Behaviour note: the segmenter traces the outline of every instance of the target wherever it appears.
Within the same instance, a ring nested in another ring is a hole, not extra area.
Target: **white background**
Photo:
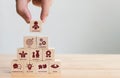
[[[15,54],[17,50],[17,48],[22,48],[23,46],[23,37],[32,35],[37,36],[48,36],[49,40],[49,47],[54,47],[56,51],[56,53],[88,53],[86,54],[95,53],[120,53],[120,0],[54,0],[53,6],[51,8],[49,16],[46,22],[43,26],[43,28],[42,32],[38,33],[30,33],[29,28],[29,24],[26,24],[22,18],[18,15],[17,16],[15,5],[15,0],[0,0],[0,54]],[[30,9],[32,13],[33,19],[39,19],[40,11],[40,9],[30,4]]]

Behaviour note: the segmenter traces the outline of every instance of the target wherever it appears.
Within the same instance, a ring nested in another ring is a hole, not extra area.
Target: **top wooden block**
[[[30,23],[30,31],[33,32],[40,32],[42,28],[42,22],[43,21],[39,20],[34,21],[36,20],[31,20]]]

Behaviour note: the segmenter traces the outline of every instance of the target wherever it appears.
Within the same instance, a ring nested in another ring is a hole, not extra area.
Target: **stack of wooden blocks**
[[[37,74],[42,73],[59,73],[61,72],[60,68],[61,70],[61,65],[60,60],[55,59],[54,57],[55,49],[51,48],[48,47],[48,37],[41,37],[31,36],[28,36],[24,37],[24,48],[19,48],[17,52],[17,59],[12,60],[11,66],[12,70],[11,68],[12,73],[20,72],[25,73],[39,73]],[[30,24],[31,28],[29,29],[33,32],[37,32],[41,31],[41,21],[31,21]],[[37,25],[37,26],[34,25],[38,24]]]

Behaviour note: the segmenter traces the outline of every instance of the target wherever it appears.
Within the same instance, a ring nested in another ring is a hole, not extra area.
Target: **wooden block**
[[[28,36],[24,37],[24,48],[36,48],[36,37],[34,36]]]
[[[30,31],[33,32],[40,32],[42,29],[42,21],[41,20],[35,21],[36,20],[31,20],[30,23]]]
[[[29,49],[30,55],[30,60],[42,60],[42,49],[38,49],[40,48],[36,49]]]
[[[35,61],[26,61],[24,67],[24,73],[35,73],[36,72],[35,65],[36,64]]]
[[[11,72],[13,73],[22,72],[23,74],[24,70],[23,71],[24,67],[23,63],[24,65],[23,61],[20,61],[16,59],[14,60],[12,60],[11,65]]]
[[[50,61],[49,68],[49,73],[60,73],[61,71],[61,64],[60,60],[56,60],[54,61]]]
[[[39,73],[43,74],[48,73],[48,70],[49,66],[48,61],[38,61],[36,65],[36,73],[38,73],[41,74]]]
[[[55,49],[51,48],[49,49],[43,49],[43,60],[54,60],[54,57]]]
[[[28,49],[23,48],[19,48],[17,54],[17,58],[20,60],[29,60],[29,53]]]
[[[37,37],[37,48],[45,49],[46,48],[47,50],[48,46],[48,37]]]

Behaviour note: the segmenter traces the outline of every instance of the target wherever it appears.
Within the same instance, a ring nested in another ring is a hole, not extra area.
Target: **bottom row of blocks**
[[[16,73],[14,72],[28,73],[60,73],[61,65],[59,60],[51,61],[25,61],[17,60],[13,60],[12,63],[11,67],[12,69],[11,68],[12,72]]]

